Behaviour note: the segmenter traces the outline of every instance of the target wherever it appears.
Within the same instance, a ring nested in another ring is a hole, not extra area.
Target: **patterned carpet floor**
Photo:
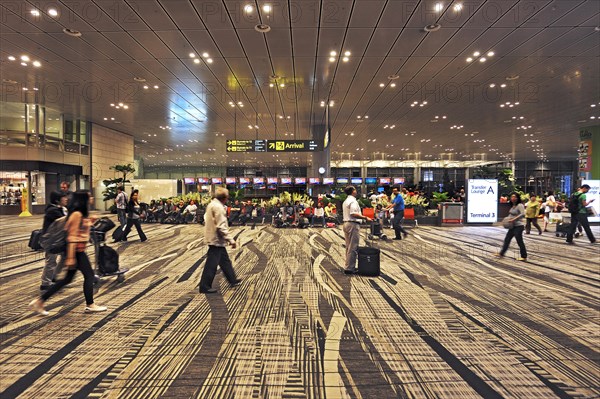
[[[40,216],[26,219],[4,216],[0,220],[0,398],[356,398],[600,398],[600,248],[579,237],[573,247],[551,234],[525,236],[530,260],[526,263],[516,262],[516,242],[505,259],[494,258],[506,231],[496,227],[417,227],[405,241],[374,242],[382,251],[382,276],[375,278],[343,275],[344,245],[342,229],[277,229],[262,225],[232,228],[241,247],[229,252],[242,285],[231,289],[220,272],[213,286],[219,289],[218,295],[198,294],[198,282],[205,261],[204,228],[198,225],[143,225],[149,241],[142,244],[134,233],[126,243],[109,244],[119,252],[121,266],[130,269],[123,283],[107,277],[96,286],[95,302],[110,307],[107,313],[85,314],[81,275],[48,303],[49,317],[36,316],[26,306],[38,291],[44,254],[26,248],[30,231],[42,225]]]

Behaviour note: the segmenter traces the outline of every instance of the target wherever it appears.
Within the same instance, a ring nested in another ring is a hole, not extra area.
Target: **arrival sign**
[[[467,223],[493,223],[497,222],[498,200],[498,180],[469,179],[467,187]]]

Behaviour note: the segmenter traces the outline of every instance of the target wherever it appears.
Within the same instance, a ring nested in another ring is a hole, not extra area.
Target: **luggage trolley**
[[[130,269],[123,269],[119,268],[119,255],[114,249],[106,245],[106,234],[115,227],[115,223],[108,218],[104,217],[105,218],[98,219],[91,228],[90,235],[92,241],[94,245],[95,255],[95,283],[99,282],[102,277],[117,276],[117,282],[123,282],[125,278],[124,274]]]

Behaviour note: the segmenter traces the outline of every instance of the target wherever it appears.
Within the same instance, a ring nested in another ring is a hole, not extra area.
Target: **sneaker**
[[[518,261],[525,262],[527,261],[527,258],[526,258],[519,257],[515,259]]]
[[[94,304],[92,304],[85,307],[85,312],[87,313],[102,312],[107,311],[107,307],[105,306],[101,306]]]
[[[29,303],[29,308],[33,311],[43,316],[45,316],[49,315],[49,312],[44,309],[44,302],[41,298],[37,298],[35,299]]]
[[[235,282],[231,284],[231,287],[236,287],[240,285],[241,285],[242,281],[241,279],[238,279],[234,281]]]
[[[212,288],[208,288],[210,289],[202,290],[199,291],[200,293],[209,294],[217,293],[217,289]]]

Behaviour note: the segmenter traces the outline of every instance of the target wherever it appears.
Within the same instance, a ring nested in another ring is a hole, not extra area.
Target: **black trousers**
[[[87,305],[90,305],[94,303],[93,296],[94,272],[87,256],[85,252],[76,252],[76,268],[68,270],[65,278],[57,282],[53,285],[42,295],[42,299],[46,301],[63,287],[71,282],[77,270],[81,271],[84,277],[83,290]]]
[[[508,230],[504,242],[502,249],[500,252],[501,255],[504,256],[508,249],[510,243],[513,237],[515,238],[519,246],[520,250],[520,256],[523,258],[527,258],[527,253],[523,237],[524,226],[516,226]]]
[[[538,231],[540,234],[542,231],[542,230],[538,223],[538,219],[537,217],[535,218],[527,218],[526,227],[526,233],[529,234],[531,230],[531,226],[533,223],[533,225]]]
[[[579,223],[585,231],[588,238],[592,243],[596,241],[589,224],[587,214],[576,213],[571,215],[571,222],[570,227],[567,233],[567,242],[572,242],[574,234]]]
[[[392,220],[393,229],[394,229],[396,238],[401,238],[401,233],[407,234],[407,231],[402,227],[402,223],[404,216],[404,210],[400,211],[394,211],[394,217]]]
[[[140,219],[132,219],[128,218],[127,220],[127,224],[125,230],[123,234],[123,239],[126,239],[132,228],[132,226],[135,226],[141,241],[145,241],[148,239],[147,238],[143,231],[141,226]]]
[[[216,274],[217,266],[221,266],[223,272],[230,284],[234,284],[237,279],[236,275],[226,249],[225,247],[213,246],[209,246],[206,261],[200,282],[200,292],[206,291],[212,287],[212,283]]]

